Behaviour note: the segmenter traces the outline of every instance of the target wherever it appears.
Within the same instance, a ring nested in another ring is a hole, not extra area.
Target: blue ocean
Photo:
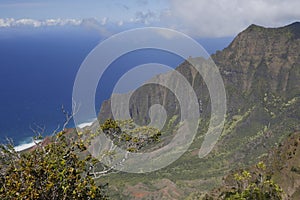
[[[49,135],[56,129],[58,125],[62,125],[65,119],[64,115],[61,110],[62,104],[67,111],[71,111],[73,84],[78,70],[81,64],[92,49],[104,39],[95,31],[88,29],[77,27],[50,27],[46,28],[20,28],[0,29],[0,138],[0,142],[4,143],[7,137],[13,139],[15,145],[20,145],[31,142],[33,134],[31,128],[35,129],[38,126],[45,127],[45,131],[44,135]],[[183,60],[177,56],[167,52],[160,52],[149,49],[131,53],[116,60],[108,69],[99,83],[96,96],[96,102],[95,109],[99,111],[102,101],[109,98],[112,92],[114,85],[125,72],[138,65],[150,62],[154,62],[164,64],[173,67],[178,66]],[[204,39],[198,40],[210,54],[217,50],[221,50],[229,44],[232,38],[223,38],[218,40],[214,39]],[[91,121],[90,116],[86,116],[85,122]],[[68,127],[74,126],[72,121]]]

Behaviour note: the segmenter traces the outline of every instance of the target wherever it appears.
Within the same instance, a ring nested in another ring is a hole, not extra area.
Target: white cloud
[[[131,20],[138,23],[142,23],[146,25],[148,25],[152,22],[156,20],[157,20],[157,16],[156,16],[155,12],[149,10],[146,12],[141,12],[143,11],[136,12],[134,20]]]
[[[26,26],[40,27],[42,24],[43,23],[37,20],[29,19],[21,19],[14,21],[14,22],[13,24],[18,26],[19,25],[26,25],[24,26],[28,25]]]
[[[256,24],[271,27],[283,26],[295,21],[300,20],[300,0],[208,0],[186,0],[188,1],[174,0],[164,1],[165,5],[159,9],[149,8],[145,8],[151,1],[143,0],[138,3],[137,9],[130,8],[131,15],[126,18],[120,18],[121,15],[115,19],[112,12],[112,17],[104,17],[97,20],[93,18],[87,19],[48,19],[44,20],[26,19],[0,18],[0,27],[6,27],[29,26],[35,27],[52,26],[63,26],[67,25],[76,26],[83,26],[95,29],[107,35],[129,28],[149,26],[157,26],[175,29],[194,37],[213,37],[234,36],[251,24]]]
[[[88,29],[92,29],[97,31],[102,36],[107,37],[112,35],[113,33],[109,30],[108,25],[108,18],[103,18],[100,21],[94,18],[82,19],[83,20],[73,19],[60,19],[62,18],[54,19],[37,20],[33,19],[24,19],[4,18],[0,18],[0,28],[19,27],[36,27],[34,28],[43,27],[64,26],[81,26]],[[122,21],[118,21],[120,22],[115,22],[115,24],[111,23],[110,25],[122,26],[124,22]]]
[[[184,32],[190,35],[197,36],[209,36],[213,37],[220,36],[231,36],[236,34],[248,26],[252,23],[270,27],[271,26],[281,26],[300,19],[300,0],[252,0],[248,1],[244,0],[191,0],[187,1],[175,0],[169,0],[170,8],[162,13],[160,17],[163,24],[167,26]]]
[[[108,24],[104,23],[106,24],[102,24],[103,21],[100,22],[94,18],[91,18],[87,19],[83,19],[80,25],[86,28],[96,30],[101,35],[107,37],[112,35],[112,33],[108,30],[106,25]]]
[[[10,27],[12,22],[15,20],[11,18],[3,19],[0,18],[0,27]]]
[[[101,25],[106,25],[108,21],[108,17],[103,17],[101,20]]]
[[[3,18],[1,19],[0,17],[0,27],[9,27],[28,26],[36,27],[51,26],[62,26],[69,25],[76,26],[81,25],[82,21],[83,20],[69,19],[48,19],[44,20],[26,19],[28,18],[23,19]]]

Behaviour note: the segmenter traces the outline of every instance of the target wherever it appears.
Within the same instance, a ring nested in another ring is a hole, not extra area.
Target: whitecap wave
[[[19,145],[14,147],[15,151],[19,152],[30,148],[35,146],[37,142],[38,143],[42,141],[43,140],[36,140],[33,142],[27,143]]]
[[[95,119],[89,120],[88,121],[77,125],[77,127],[82,129],[82,128],[90,126],[98,119],[96,117]]]
[[[15,151],[19,152],[33,147],[37,144],[36,143],[42,142],[41,141],[43,140],[35,140],[35,143],[34,141],[25,143],[19,145],[14,147]],[[80,128],[81,128],[81,129],[92,125],[97,119],[97,118],[89,120],[86,122],[84,122],[78,125],[76,126]]]

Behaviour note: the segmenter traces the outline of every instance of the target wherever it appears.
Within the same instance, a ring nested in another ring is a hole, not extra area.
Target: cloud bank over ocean
[[[60,26],[71,25],[76,26],[81,25],[81,24],[83,20],[71,19],[54,19],[38,20],[26,18],[22,19],[6,18],[0,18],[0,27],[9,27],[28,26],[36,27],[49,26]]]
[[[36,3],[25,3],[20,0],[13,1],[5,1],[0,3],[0,27],[13,27],[24,26],[41,27],[70,25],[74,26],[87,25],[98,30],[102,33],[111,32],[115,33],[132,28],[139,28],[147,26],[163,27],[174,29],[196,38],[205,37],[224,37],[233,36],[240,32],[250,25],[255,24],[270,27],[279,27],[300,20],[300,14],[299,10],[300,0],[256,0],[248,1],[226,0],[195,0],[183,1],[177,0],[167,1],[155,0],[151,1],[145,0],[135,4],[135,1],[125,2],[120,0],[112,1],[98,1],[94,0],[93,3],[79,2],[72,2],[60,1],[59,5],[54,1],[47,1]]]

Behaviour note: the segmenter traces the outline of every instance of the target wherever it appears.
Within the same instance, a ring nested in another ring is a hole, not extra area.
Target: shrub
[[[104,188],[96,186],[94,181],[89,174],[87,169],[88,163],[92,161],[91,155],[83,158],[85,159],[80,159],[79,154],[80,152],[85,151],[85,147],[81,141],[67,139],[64,132],[60,132],[54,137],[50,143],[46,145],[38,144],[35,149],[24,152],[16,152],[11,144],[0,146],[0,165],[1,169],[0,174],[0,199],[28,199],[53,200],[62,199],[66,200],[77,199],[107,199]]]

